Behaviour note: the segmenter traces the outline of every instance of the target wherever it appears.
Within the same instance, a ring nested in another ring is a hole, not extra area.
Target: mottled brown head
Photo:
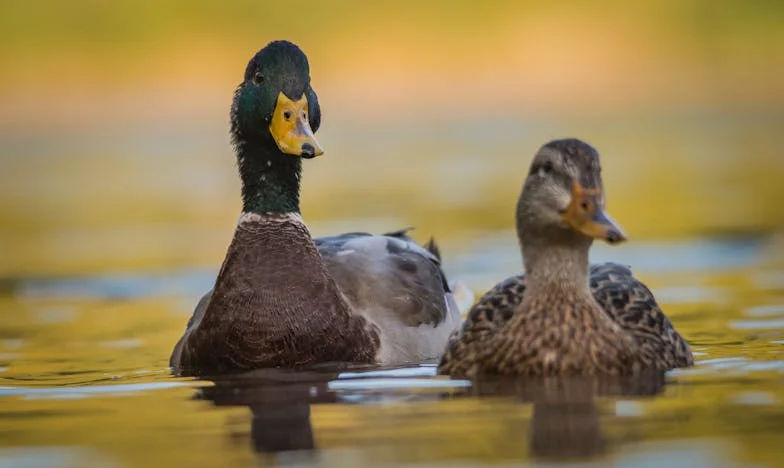
[[[578,139],[563,139],[549,142],[540,149],[534,158],[517,205],[517,227],[521,242],[535,239],[552,241],[582,239],[601,239],[612,244],[624,241],[626,237],[619,225],[606,214],[599,155],[593,147]]]

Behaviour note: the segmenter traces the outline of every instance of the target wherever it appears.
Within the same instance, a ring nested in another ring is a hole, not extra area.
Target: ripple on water
[[[768,392],[754,391],[749,391],[736,394],[734,401],[739,404],[748,405],[773,405],[778,403],[778,399],[772,394]]]
[[[86,398],[91,396],[104,395],[130,395],[135,393],[156,390],[167,389],[186,386],[185,382],[155,382],[132,384],[102,385],[96,385],[77,387],[33,388],[19,387],[0,387],[0,397],[18,396],[30,399],[65,399]]]
[[[749,316],[756,317],[764,317],[780,315],[784,315],[784,305],[778,304],[774,304],[772,305],[767,305],[757,306],[751,307],[744,309],[744,314]]]
[[[24,344],[24,340],[22,339],[2,339],[4,340],[0,340],[0,345],[8,349],[17,349],[21,348]]]
[[[74,320],[76,316],[76,308],[67,306],[51,307],[35,307],[33,310],[36,321],[41,324],[57,324],[70,322]]]
[[[752,277],[752,281],[754,285],[761,289],[773,289],[780,290],[784,289],[784,270],[768,270],[755,273]]]
[[[656,301],[661,304],[677,304],[700,303],[714,303],[718,304],[728,302],[728,297],[727,292],[717,287],[697,286],[673,286],[669,287],[656,288]]]
[[[784,318],[780,319],[766,320],[747,320],[733,321],[728,325],[732,328],[740,330],[761,329],[779,329],[784,328]]]
[[[89,448],[68,446],[64,447],[38,446],[39,447],[0,448],[0,467],[7,468],[74,468],[89,467],[118,468],[124,465],[121,462]]]
[[[408,390],[406,391],[421,389],[445,389],[470,387],[471,383],[467,380],[425,379],[397,378],[371,378],[352,381],[354,380],[337,380],[329,382],[328,388],[334,391],[347,390],[372,392],[379,390]]]
[[[139,339],[122,339],[118,340],[101,342],[100,345],[103,347],[113,349],[127,349],[138,348],[143,345],[143,340]]]
[[[183,269],[164,273],[144,273],[136,274],[126,273],[105,274],[98,276],[39,278],[20,278],[15,293],[20,299],[72,299],[76,300],[95,299],[136,299],[155,296],[199,296],[212,287],[216,271],[209,269]]]
[[[754,372],[759,372],[776,371],[784,373],[784,360],[756,361],[741,357],[730,357],[726,358],[717,358],[700,360],[696,362],[694,367],[682,369],[673,369],[667,373],[672,376],[706,374],[718,377],[721,376],[746,374]]]

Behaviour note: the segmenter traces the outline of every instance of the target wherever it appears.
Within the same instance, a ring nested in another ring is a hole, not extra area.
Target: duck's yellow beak
[[[606,241],[611,244],[619,243],[628,239],[619,224],[612,219],[604,210],[601,201],[601,188],[588,189],[575,181],[573,185],[571,202],[563,214],[565,221],[574,229],[588,236]]]
[[[308,102],[304,93],[298,101],[292,101],[281,91],[278,96],[269,129],[272,136],[281,152],[291,155],[300,156],[309,159],[323,154],[323,150],[314,136],[309,124],[308,107]]]

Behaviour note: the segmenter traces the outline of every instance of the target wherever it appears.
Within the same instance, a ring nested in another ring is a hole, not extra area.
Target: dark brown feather
[[[377,330],[373,330],[364,318],[350,313],[346,302],[334,281],[328,273],[304,225],[289,215],[265,215],[264,222],[244,222],[238,226],[210,298],[200,317],[195,314],[191,325],[173,353],[171,365],[181,373],[194,374],[216,373],[275,366],[294,367],[321,362],[373,362],[379,346]]]

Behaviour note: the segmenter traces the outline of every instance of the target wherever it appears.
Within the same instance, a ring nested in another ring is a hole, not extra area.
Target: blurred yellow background
[[[326,156],[304,164],[303,213],[318,236],[344,230],[389,230],[416,224],[419,239],[434,234],[453,250],[480,232],[513,228],[512,209],[533,152],[548,139],[575,135],[595,145],[602,152],[609,210],[634,239],[764,234],[784,227],[784,183],[784,27],[784,3],[774,1],[540,2],[397,1],[264,2],[56,1],[4,2],[0,33],[0,275],[46,274],[219,265],[239,210],[239,185],[227,136],[230,99],[250,57],[272,39],[288,39],[300,45],[310,59],[312,79],[324,113],[319,138]]]
[[[316,236],[355,230],[383,231],[414,225],[419,241],[434,235],[441,245],[448,276],[465,281],[477,295],[522,266],[515,246],[513,208],[534,151],[551,138],[574,136],[590,142],[601,152],[609,212],[628,231],[630,243],[619,248],[601,246],[592,252],[633,265],[696,353],[701,364],[690,373],[671,374],[676,382],[657,398],[616,397],[599,402],[609,453],[601,462],[629,465],[661,462],[731,466],[781,462],[781,354],[784,307],[784,1],[718,1],[696,0],[549,2],[495,1],[304,1],[31,0],[2,2],[0,10],[0,413],[3,421],[0,460],[39,466],[182,466],[271,465],[275,461],[251,453],[251,416],[246,408],[216,406],[194,397],[194,384],[171,379],[167,358],[202,292],[207,290],[222,260],[240,210],[240,187],[228,133],[229,105],[249,59],[272,39],[289,39],[306,52],[324,116],[318,136],[326,155],[304,162],[302,213]],[[312,425],[321,464],[347,466],[394,460],[403,463],[455,463],[460,457],[493,464],[533,459],[526,441],[534,431],[528,406],[497,399],[416,400],[439,389],[439,379],[402,379],[385,393],[372,386],[346,393],[345,404],[312,406]]]

